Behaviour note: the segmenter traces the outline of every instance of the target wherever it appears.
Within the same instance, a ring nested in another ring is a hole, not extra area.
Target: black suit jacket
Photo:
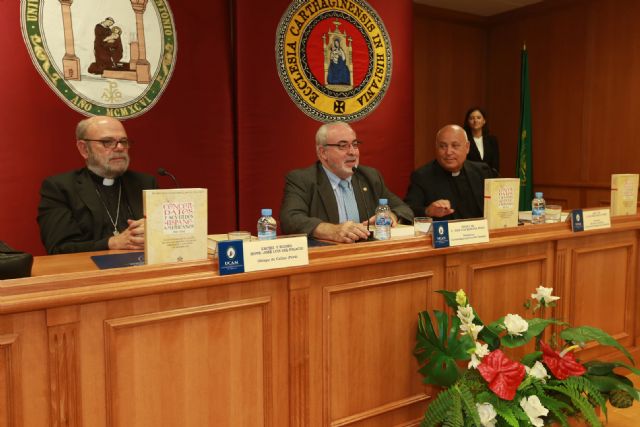
[[[404,200],[411,208],[416,216],[425,216],[425,208],[436,200],[445,199],[450,201],[454,210],[459,204],[459,200],[456,196],[451,181],[451,173],[442,168],[437,161],[433,160],[412,173],[408,190]],[[495,175],[486,163],[466,161],[463,165],[464,172],[467,177],[472,193],[468,195],[482,212],[484,205],[484,178],[494,178]],[[445,220],[462,218],[457,211],[450,215],[439,219]]]
[[[83,168],[78,170],[50,177],[43,181],[40,191],[41,198],[39,206],[37,219],[40,226],[41,239],[46,249],[48,254],[94,251],[108,249],[108,240],[111,235],[104,236],[102,231],[105,220],[105,210],[97,195],[95,186],[87,169]],[[132,215],[132,219],[139,219],[143,217],[142,200],[142,190],[156,188],[156,182],[154,177],[144,174],[131,171],[127,171],[121,176],[124,193],[132,212],[126,212],[127,216]]]
[[[280,212],[281,228],[285,234],[304,234],[311,235],[316,226],[322,222],[337,224],[339,220],[338,207],[331,184],[320,162],[307,168],[295,170],[286,175],[286,179],[283,199]],[[397,196],[390,191],[385,185],[381,175],[376,169],[364,166],[358,166],[358,172],[352,177],[352,183],[361,221],[365,221],[373,215],[379,198],[387,198],[391,210],[395,213],[399,220],[405,223],[412,223],[413,215],[410,208]]]
[[[476,144],[472,136],[468,136],[470,144],[469,152],[467,156],[467,160],[487,163],[492,168],[499,172],[500,163],[499,156],[499,148],[497,138],[492,135],[483,136],[484,155],[484,159],[480,157],[480,153]]]

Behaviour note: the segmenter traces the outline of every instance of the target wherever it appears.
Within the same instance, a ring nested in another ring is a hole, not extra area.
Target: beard
[[[109,154],[105,154],[102,158],[93,151],[90,146],[87,146],[88,150],[87,167],[97,175],[106,178],[114,179],[126,172],[128,168],[130,160],[127,152],[112,152]],[[112,165],[110,161],[116,158],[121,158],[124,160]]]

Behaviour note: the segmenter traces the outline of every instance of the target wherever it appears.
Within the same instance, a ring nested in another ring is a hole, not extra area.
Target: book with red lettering
[[[639,177],[639,174],[611,174],[611,216],[634,215],[637,213],[637,201]]]
[[[519,191],[520,186],[518,178],[495,178],[484,180],[484,217],[488,220],[488,225],[490,230],[501,228],[513,227],[517,227],[518,223]]]
[[[207,259],[207,189],[197,188],[179,188],[177,189],[165,189],[143,190],[143,207],[146,220],[145,227],[145,264],[153,264]]]

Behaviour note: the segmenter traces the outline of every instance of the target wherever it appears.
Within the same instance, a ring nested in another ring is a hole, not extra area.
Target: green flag
[[[519,210],[524,211],[531,210],[531,203],[533,196],[532,144],[532,135],[531,114],[530,95],[527,54],[526,46],[523,46],[521,54],[521,73],[520,96],[520,117],[519,139],[516,166],[516,173],[520,180],[520,197]]]

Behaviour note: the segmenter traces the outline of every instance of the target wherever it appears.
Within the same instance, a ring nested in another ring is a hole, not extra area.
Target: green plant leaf
[[[573,342],[581,345],[590,341],[596,341],[601,344],[614,347],[619,350],[635,365],[635,361],[629,352],[611,336],[602,330],[598,328],[587,326],[579,326],[581,327],[568,328],[561,331],[560,335],[564,340]]]
[[[531,367],[535,364],[535,362],[541,359],[543,353],[540,351],[536,351],[526,355],[521,359],[521,363],[526,366]]]
[[[458,305],[456,301],[456,292],[449,291],[443,290],[439,290],[435,293],[440,293],[444,298],[447,305],[455,312],[457,312],[457,309]]]
[[[451,317],[451,325],[449,329],[449,317],[441,311],[433,311],[438,333],[434,330],[431,317],[427,311],[419,313],[417,337],[414,352],[416,358],[421,366],[419,372],[423,375],[425,383],[448,387],[455,383],[460,377],[461,371],[456,362],[470,359],[469,350],[476,347],[470,336],[459,336],[460,320],[456,317]]]
[[[626,391],[636,400],[640,400],[640,392],[631,385],[628,384],[628,378],[614,374],[601,376],[585,374],[585,377],[594,384],[601,393],[608,393],[613,390],[618,389]]]
[[[534,318],[532,319],[525,319],[529,326],[527,331],[520,336],[513,336],[508,334],[502,337],[501,341],[503,346],[510,348],[515,348],[527,344],[532,339],[540,335],[548,325],[554,324],[565,325],[567,323],[553,319],[548,319]],[[504,318],[502,318],[498,326],[502,323]]]
[[[620,362],[608,362],[594,361],[590,361],[583,364],[587,369],[589,374],[598,375],[606,375],[612,372],[614,368],[618,368],[621,367],[629,370],[637,375],[640,375],[640,369],[636,368],[624,363]]]

